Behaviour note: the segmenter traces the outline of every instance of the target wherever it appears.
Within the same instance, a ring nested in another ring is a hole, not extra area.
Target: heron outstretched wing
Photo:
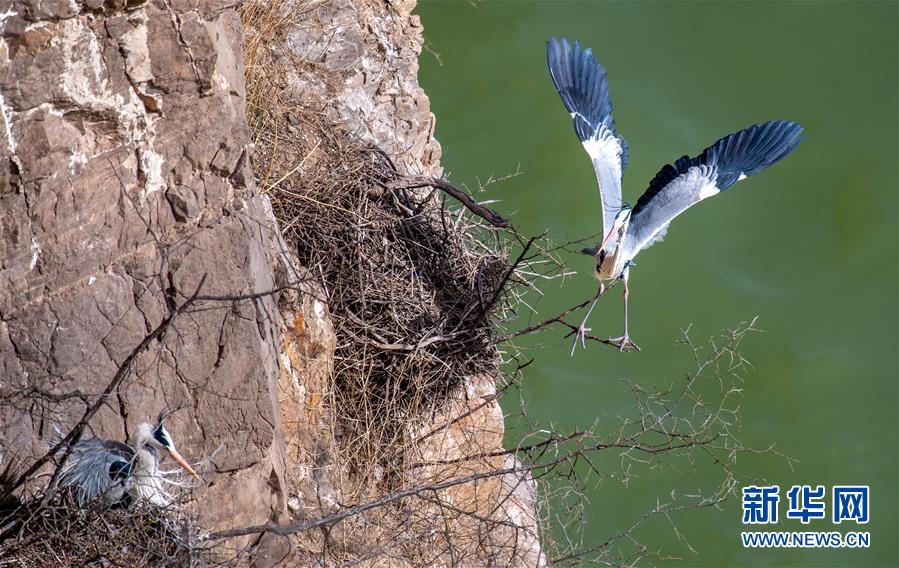
[[[664,234],[670,222],[679,214],[700,201],[727,189],[737,182],[770,166],[782,159],[794,150],[804,138],[801,125],[788,121],[771,121],[751,126],[721,139],[694,158],[683,156],[674,163],[666,165],[658,172],[632,210],[624,246],[626,258],[630,258],[660,239]]]
[[[596,61],[590,48],[582,49],[578,41],[571,44],[564,37],[560,41],[553,37],[547,44],[547,62],[554,84],[573,120],[575,132],[592,160],[598,182],[603,212],[603,235],[611,228],[613,219],[623,206],[621,187],[622,176],[627,164],[628,146],[624,139],[616,135],[609,88],[605,69]]]

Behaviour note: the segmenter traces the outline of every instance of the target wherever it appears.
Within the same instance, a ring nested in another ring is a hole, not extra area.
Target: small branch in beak
[[[172,449],[169,452],[171,457],[185,470],[194,476],[199,481],[200,477],[185,459],[176,451],[177,450]]]

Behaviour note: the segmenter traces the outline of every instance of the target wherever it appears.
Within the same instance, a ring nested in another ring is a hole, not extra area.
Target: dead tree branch
[[[426,187],[432,187],[445,192],[461,203],[468,209],[494,226],[500,228],[508,227],[508,221],[494,211],[476,202],[473,197],[444,178],[421,176],[403,176],[384,183],[383,187],[390,190],[405,189],[414,189]]]

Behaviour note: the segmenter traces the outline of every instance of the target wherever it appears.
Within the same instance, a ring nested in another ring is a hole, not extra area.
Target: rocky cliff
[[[382,362],[400,351],[409,376],[431,352],[390,338],[358,340],[349,306],[372,298],[335,298],[335,282],[302,242],[328,194],[319,172],[353,171],[341,178],[352,193],[380,199],[384,186],[368,168],[381,156],[390,176],[439,173],[439,145],[432,139],[434,118],[416,78],[422,31],[411,2],[348,0],[248,4],[239,15],[231,1],[87,1],[0,2],[0,276],[0,449],[27,461],[46,453],[56,431],[68,432],[143,338],[192,295],[201,295],[196,304],[135,360],[127,377],[89,425],[93,435],[120,439],[164,408],[180,407],[168,423],[182,453],[204,463],[203,483],[193,494],[201,525],[210,532],[266,523],[288,524],[326,516],[403,489],[510,467],[515,459],[501,454],[503,419],[494,395],[495,361],[456,369],[429,385],[390,432],[394,445],[379,439],[360,448],[401,447],[392,458],[393,471],[369,456],[367,468],[352,456],[357,432],[373,430],[347,414],[347,401],[365,400],[362,384],[348,381],[358,344],[375,351],[366,356]],[[320,530],[279,537],[269,531],[227,540],[241,562],[330,565],[345,560],[378,565],[541,565],[532,481],[510,472],[400,500]],[[417,234],[431,234],[443,213],[433,194],[413,191],[395,209],[419,208]],[[437,322],[448,317],[439,286],[425,283],[421,289]],[[489,264],[479,255],[462,287],[473,290]],[[410,226],[377,200],[380,222]],[[496,352],[482,336],[468,340],[491,358]],[[418,265],[399,271],[416,286]],[[334,201],[326,210],[349,207]]]
[[[63,395],[77,390],[86,395],[101,392],[134,347],[206,278],[202,294],[228,297],[273,289],[272,235],[264,201],[256,192],[247,152],[250,133],[245,122],[240,20],[229,2],[159,2],[6,2],[1,10],[0,83],[4,142],[0,160],[0,225],[2,232],[0,270],[0,354],[5,398],[0,420],[4,453],[33,458],[45,451],[54,427],[67,432],[85,409],[80,398],[35,405],[33,395],[17,400],[16,393]],[[277,401],[278,355],[276,298],[262,296],[250,302],[215,302],[180,322],[134,364],[130,375],[90,425],[94,434],[119,439],[169,405],[187,409],[172,416],[170,427],[186,456],[212,456],[198,500],[217,505],[203,508],[209,526],[266,520],[283,510],[283,436]]]

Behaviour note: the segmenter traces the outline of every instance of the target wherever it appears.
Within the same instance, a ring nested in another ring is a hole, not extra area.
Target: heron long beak
[[[607,234],[601,244],[597,252],[604,250],[606,246],[618,229],[614,225]]]
[[[199,480],[200,477],[185,459],[176,451],[177,450],[172,449],[169,451],[170,455],[180,466]]]

